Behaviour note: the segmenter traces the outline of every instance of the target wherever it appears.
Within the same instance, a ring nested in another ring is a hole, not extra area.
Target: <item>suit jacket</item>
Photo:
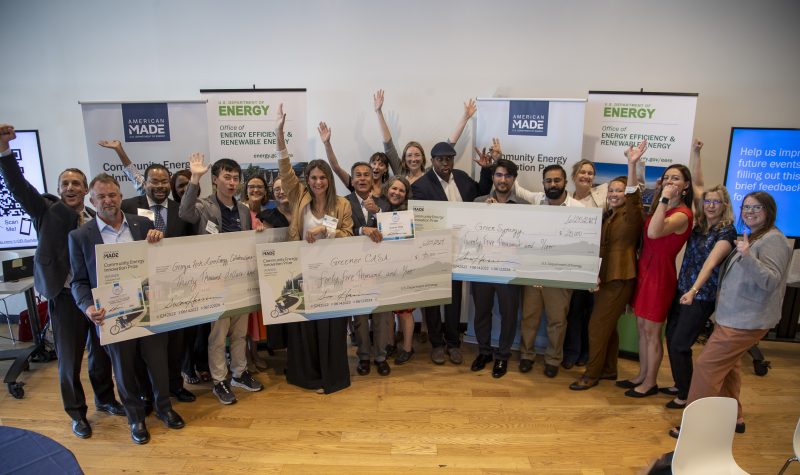
[[[25,179],[16,159],[12,156],[0,158],[0,171],[10,192],[30,216],[38,235],[38,244],[34,258],[34,285],[37,291],[48,299],[55,297],[64,287],[70,270],[67,240],[68,233],[78,226],[79,214],[61,201],[58,197],[48,194],[42,194]],[[86,208],[90,215],[94,216],[94,211]]]
[[[179,205],[174,200],[167,199],[167,218],[165,234],[165,238],[188,236],[194,235],[192,224],[182,220],[179,216]],[[138,196],[132,198],[126,199],[122,201],[121,209],[124,213],[133,214],[138,214],[138,209],[150,209],[148,200],[146,196]]]
[[[359,229],[363,227],[377,227],[377,219],[374,213],[368,212],[368,216],[364,216],[359,200],[355,192],[354,192],[344,197],[350,202],[352,213],[352,232],[354,236],[360,236]],[[380,197],[372,197],[376,204],[383,212],[388,208],[388,203]]]
[[[281,150],[278,162],[283,189],[292,205],[292,219],[289,226],[288,235],[289,240],[302,240],[302,235],[303,215],[312,200],[312,195],[305,184],[301,183],[292,168],[287,150]],[[334,214],[338,221],[335,238],[353,236],[353,212],[349,201],[343,197],[337,195]]]
[[[194,226],[194,235],[208,234],[206,228],[209,221],[215,223],[220,233],[222,226],[222,219],[218,201],[213,193],[205,198],[198,198],[199,186],[190,182],[187,186],[179,207],[179,217]],[[252,230],[251,214],[249,208],[241,202],[236,201],[237,207],[239,214],[242,231]]]
[[[488,194],[491,189],[491,179],[489,176],[488,185],[483,175],[487,173],[485,168],[481,170],[481,179],[480,184],[475,181],[466,173],[457,169],[451,170],[451,179],[454,179],[460,194],[463,202],[472,202],[480,195]],[[447,197],[437,175],[432,168],[411,185],[412,195],[415,200],[447,201]]]
[[[643,230],[644,218],[641,197],[641,193],[638,189],[635,193],[626,195],[626,202],[622,207],[615,210],[603,220],[600,247],[601,266],[599,276],[601,284],[616,280],[626,280],[635,278],[637,269],[637,252]]]
[[[716,309],[716,321],[721,325],[738,329],[769,329],[775,326],[781,318],[783,300],[792,252],[782,232],[775,227],[750,245],[749,255],[744,256],[735,249],[723,263],[720,271],[719,290]]]
[[[69,233],[69,245],[70,261],[73,277],[71,284],[71,291],[77,305],[82,311],[94,304],[91,289],[97,287],[96,264],[95,245],[103,244],[103,240],[99,230],[96,220],[91,220]],[[149,230],[153,228],[153,224],[148,218],[132,214],[125,214],[133,239],[137,241],[145,239]]]

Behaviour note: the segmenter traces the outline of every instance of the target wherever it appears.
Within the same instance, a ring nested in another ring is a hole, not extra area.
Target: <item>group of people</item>
[[[92,433],[79,372],[85,347],[89,351],[89,374],[98,411],[127,416],[133,441],[142,445],[151,438],[144,421],[150,409],[170,428],[181,429],[185,422],[172,407],[170,396],[187,403],[196,399],[183,385],[210,381],[221,404],[237,402],[232,387],[253,392],[264,388],[252,373],[266,366],[255,349],[266,336],[260,313],[238,315],[208,324],[101,346],[94,325],[102,325],[106,310],[95,306],[90,290],[97,286],[94,245],[102,244],[285,227],[290,240],[313,242],[323,239],[364,236],[378,244],[384,239],[376,224],[377,213],[408,209],[408,199],[488,202],[500,206],[547,205],[603,208],[598,287],[590,291],[479,282],[470,286],[475,309],[474,328],[479,350],[471,371],[481,371],[491,362],[493,378],[506,375],[521,309],[519,372],[532,371],[535,355],[534,343],[543,312],[547,319],[543,374],[553,379],[562,367],[585,366],[585,372],[568,388],[583,391],[611,379],[630,397],[643,398],[662,391],[675,397],[666,406],[677,410],[700,397],[723,395],[739,398],[739,357],[760,340],[779,320],[790,255],[789,245],[775,223],[777,208],[770,194],[756,191],[745,196],[740,215],[747,232],[737,240],[730,198],[723,185],[704,190],[700,156],[702,142],[695,141],[689,167],[674,164],[664,171],[647,216],[642,205],[645,141],[626,150],[628,174],[596,185],[594,163],[581,159],[571,172],[575,192],[567,192],[568,175],[560,165],[547,166],[542,173],[543,192],[531,192],[516,182],[518,165],[504,158],[497,138],[487,149],[475,149],[481,177],[477,181],[454,167],[455,145],[476,108],[469,100],[452,137],[431,147],[429,169],[423,146],[410,141],[399,155],[383,115],[384,91],[378,91],[373,98],[385,149],[343,170],[331,145],[331,129],[321,121],[318,131],[328,159],[308,162],[301,180],[293,169],[284,134],[285,113],[280,105],[276,124],[279,176],[272,185],[275,207],[265,208],[270,190],[263,176],[242,177],[240,164],[224,158],[209,166],[200,153],[191,155],[188,169],[174,174],[154,163],[139,174],[116,139],[98,143],[117,152],[141,196],[123,199],[117,179],[102,172],[89,182],[81,170],[70,168],[59,174],[58,197],[41,193],[26,181],[8,145],[15,135],[12,125],[0,125],[0,170],[12,194],[32,217],[40,239],[35,258],[35,287],[48,301],[58,359],[61,396],[76,436],[87,439]],[[350,386],[346,338],[351,322],[359,375],[368,375],[373,365],[382,377],[392,373],[388,360],[396,350],[394,365],[406,364],[413,356],[414,309],[402,308],[387,312],[269,326],[266,337],[279,336],[287,350],[286,378],[289,383],[321,393],[332,393]],[[431,362],[461,364],[462,281],[452,280],[452,302],[444,306],[444,320],[439,306],[422,309],[431,345]],[[617,378],[617,321],[629,302],[638,318],[640,373],[628,379]],[[656,380],[663,354],[661,335],[664,321],[674,386],[659,389]],[[715,310],[717,326],[694,365],[692,346]],[[499,345],[492,346],[492,311],[496,296],[500,311]],[[200,179],[210,171],[213,191],[201,198]],[[334,172],[352,193],[337,196]],[[686,249],[679,274],[674,261],[684,245]],[[113,368],[121,403],[114,397]],[[745,430],[740,407],[737,431]],[[87,193],[95,210],[83,206]],[[395,330],[403,335],[395,348]]]

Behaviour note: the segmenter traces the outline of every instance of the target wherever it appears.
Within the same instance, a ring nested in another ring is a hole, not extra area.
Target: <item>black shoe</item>
[[[674,397],[678,395],[678,389],[675,387],[663,387],[658,389],[660,393]]]
[[[506,374],[508,366],[508,360],[503,360],[497,359],[499,360],[495,360],[494,365],[492,370],[492,374],[493,378],[500,378]]]
[[[753,359],[754,370],[755,374],[759,376],[763,376],[767,375],[768,371],[771,367],[771,362],[766,360],[759,360]]]
[[[391,373],[391,369],[387,361],[383,360],[385,361],[375,361],[375,364],[377,368],[378,374],[381,376],[387,376]]]
[[[493,361],[492,355],[479,354],[473,362],[471,366],[471,371],[479,371],[485,368],[486,364]]]
[[[357,373],[362,376],[368,375],[370,372],[370,361],[368,360],[361,360],[358,362],[357,369]]]
[[[741,423],[736,423],[735,428],[735,432],[740,434],[745,433],[745,428],[746,430],[745,423],[743,422]]]
[[[619,380],[615,382],[615,386],[625,389],[632,389],[640,385],[642,383],[637,383],[633,382],[630,380]]]
[[[140,398],[142,401],[144,405],[145,412],[145,416],[149,416],[153,411],[153,402],[151,397],[147,396],[141,396]]]
[[[561,365],[562,367],[567,370],[571,369],[575,364],[571,362],[563,361],[562,360]]]
[[[534,364],[534,360],[525,359],[521,359],[519,363],[519,371],[522,373],[527,373],[531,371]]]
[[[544,375],[548,377],[549,378],[553,378],[557,376],[559,371],[559,367],[555,365],[545,364],[544,373]]]
[[[140,422],[138,423],[130,424],[131,433],[131,437],[134,442],[141,445],[148,443],[150,439],[150,435],[148,431],[144,422]]]
[[[415,352],[413,348],[409,351],[401,350],[399,355],[396,357],[395,361],[395,365],[401,365],[407,363],[413,356]]]
[[[115,400],[109,403],[96,405],[96,410],[107,413],[111,415],[122,416],[126,414],[123,405]]]
[[[162,414],[156,414],[156,417],[163,422],[168,428],[173,429],[182,429],[185,425],[185,423],[181,416],[174,411],[170,409],[166,413]]]
[[[658,393],[658,386],[654,386],[643,393],[636,391],[635,388],[631,388],[624,393],[625,396],[635,398],[642,398],[654,395]]]
[[[386,357],[389,358],[394,357],[397,352],[397,346],[395,345],[388,345],[385,347],[386,353]]]
[[[685,408],[687,404],[685,403],[682,404],[678,403],[673,399],[666,403],[665,407],[669,409],[683,409]]]
[[[84,439],[90,438],[92,435],[92,430],[90,425],[88,421],[84,418],[79,420],[72,420],[72,432],[78,437]]]
[[[171,395],[181,402],[193,402],[196,400],[196,396],[191,392],[182,387],[176,391],[171,393]]]

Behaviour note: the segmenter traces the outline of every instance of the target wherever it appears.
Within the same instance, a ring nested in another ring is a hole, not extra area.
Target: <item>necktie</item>
[[[163,206],[157,204],[152,207],[154,214],[154,223],[155,229],[164,233],[166,225],[161,213],[162,208],[163,210]]]

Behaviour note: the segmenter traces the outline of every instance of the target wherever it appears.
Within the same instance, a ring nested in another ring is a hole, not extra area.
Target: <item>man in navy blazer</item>
[[[153,163],[145,169],[143,177],[143,187],[145,194],[123,200],[121,206],[122,212],[148,217],[153,223],[155,228],[163,232],[166,238],[189,236],[193,235],[193,225],[179,218],[179,205],[168,198],[171,190],[170,179],[170,173],[167,168],[160,164]],[[174,329],[168,333],[168,345],[167,352],[170,394],[182,402],[192,402],[196,399],[194,394],[184,388],[181,372],[182,361],[186,345],[193,345],[197,329],[193,328]],[[153,390],[149,386],[146,372],[143,365],[139,365],[138,376],[143,388],[143,396],[149,399]]]
[[[87,317],[98,325],[103,325],[105,309],[95,307],[91,290],[97,286],[95,246],[99,244],[121,243],[145,239],[149,242],[157,242],[163,237],[163,233],[153,228],[152,222],[147,218],[131,214],[124,214],[121,210],[122,195],[118,183],[114,177],[101,173],[90,182],[91,203],[97,208],[96,218],[70,233],[69,238],[70,259],[73,278],[71,285],[72,293],[79,308],[83,309]],[[184,421],[172,408],[169,396],[168,374],[165,367],[167,334],[155,334],[150,336],[110,344],[106,347],[111,357],[120,394],[130,426],[132,440],[139,445],[149,442],[150,435],[145,425],[145,406],[140,396],[141,391],[137,382],[135,368],[138,357],[145,362],[155,397],[156,414],[169,428],[178,429],[184,427]]]
[[[453,167],[456,151],[449,142],[439,142],[431,150],[432,168],[411,185],[413,199],[422,200],[462,202],[472,202],[480,195],[488,194],[491,189],[491,180],[485,167],[481,172],[482,178],[480,185],[466,173]],[[452,285],[452,303],[445,305],[444,337],[443,337],[440,306],[423,308],[432,347],[431,360],[437,364],[444,364],[446,351],[452,364],[460,364],[464,361],[460,349],[460,335],[459,328],[461,316],[462,282],[453,280]]]
[[[26,180],[9,144],[16,137],[13,126],[0,123],[0,173],[13,197],[31,217],[38,236],[38,245],[34,259],[34,279],[35,289],[48,300],[48,309],[54,337],[58,361],[58,374],[62,399],[65,410],[72,420],[72,429],[75,435],[81,438],[91,437],[91,428],[86,417],[87,409],[83,387],[80,380],[81,365],[88,339],[88,374],[95,396],[95,403],[98,410],[115,415],[124,415],[124,409],[115,399],[110,358],[100,345],[92,324],[85,317],[82,310],[77,307],[69,289],[70,272],[67,239],[68,233],[84,221],[92,219],[94,212],[84,206],[84,198],[88,190],[85,176],[82,171],[71,167],[59,175],[58,192],[61,198],[48,194],[42,194]]]

